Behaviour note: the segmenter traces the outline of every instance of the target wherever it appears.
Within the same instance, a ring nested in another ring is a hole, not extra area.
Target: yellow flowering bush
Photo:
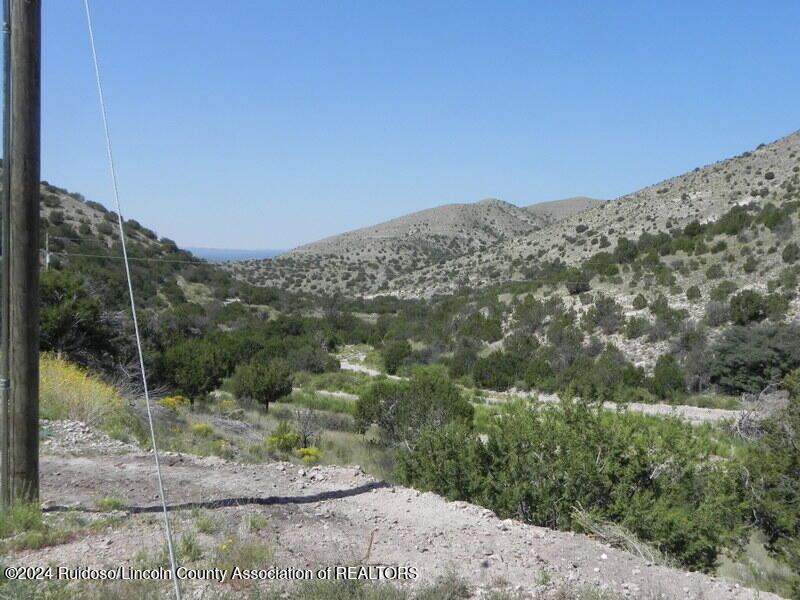
[[[213,433],[213,428],[210,424],[203,423],[192,424],[191,429],[193,433],[202,437],[210,437]]]
[[[40,357],[40,416],[44,419],[81,421],[104,431],[117,438],[126,438],[132,435],[141,439],[145,438],[142,426],[130,410],[127,401],[118,390],[74,364],[51,353],[43,353]]]
[[[303,463],[308,464],[315,464],[320,460],[321,456],[321,452],[319,448],[315,447],[304,447],[296,450],[296,454],[299,456]]]
[[[288,453],[300,446],[301,436],[293,430],[291,424],[287,421],[281,421],[273,432],[273,434],[266,439],[269,450],[279,450],[277,451]]]
[[[182,408],[188,407],[190,403],[189,399],[185,397],[180,395],[170,396],[159,400],[158,402],[159,404],[168,408],[174,412],[178,412]]]

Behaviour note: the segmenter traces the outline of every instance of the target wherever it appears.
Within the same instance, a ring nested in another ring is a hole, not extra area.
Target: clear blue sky
[[[800,1],[635,1],[573,2],[311,1],[93,0],[93,13],[120,179],[124,213],[183,245],[241,248],[287,248],[435,205],[494,197],[520,205],[578,195],[612,198],[786,135],[800,127],[800,35]],[[81,0],[45,0],[43,36],[43,178],[110,206],[112,202]]]

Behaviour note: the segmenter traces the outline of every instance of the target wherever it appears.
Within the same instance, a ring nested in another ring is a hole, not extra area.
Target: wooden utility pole
[[[2,262],[0,266],[0,506],[5,507],[10,504],[10,403],[9,346],[9,297],[8,293],[10,268],[9,263],[9,204],[10,172],[8,167],[10,151],[9,119],[10,107],[10,4],[10,0],[4,0],[3,19],[3,36],[4,58],[3,81],[3,153],[2,204],[0,208],[0,250]]]
[[[9,323],[9,373],[10,377],[9,454],[10,470],[9,493],[11,502],[39,500],[39,428],[38,424],[39,370],[39,199],[40,163],[40,66],[41,44],[41,0],[9,0],[10,12],[10,54],[9,156],[4,166],[9,172],[9,278],[7,282],[10,308]]]

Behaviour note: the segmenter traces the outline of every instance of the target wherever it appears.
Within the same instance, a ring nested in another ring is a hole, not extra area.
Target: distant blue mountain
[[[212,248],[190,247],[182,248],[187,250],[197,257],[203,259],[214,262],[231,262],[255,259],[271,258],[287,251],[285,250],[266,249],[260,250],[224,249]]]

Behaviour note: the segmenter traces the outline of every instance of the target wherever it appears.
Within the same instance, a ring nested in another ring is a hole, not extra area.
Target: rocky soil
[[[162,459],[168,502],[177,536],[190,530],[199,506],[221,524],[222,535],[235,535],[253,514],[268,517],[268,526],[254,534],[274,550],[273,566],[300,568],[358,563],[381,566],[414,566],[420,573],[414,585],[427,583],[451,569],[471,581],[477,591],[502,588],[516,591],[526,598],[543,598],[566,585],[585,585],[636,598],[652,597],[713,600],[778,599],[774,594],[753,592],[726,580],[655,565],[636,556],[609,547],[592,538],[499,519],[490,511],[464,502],[449,502],[439,496],[377,481],[357,467],[304,467],[284,462],[255,465],[234,464],[219,459],[164,453]],[[129,563],[141,552],[153,552],[162,546],[152,454],[124,447],[85,426],[51,422],[44,426],[49,435],[41,461],[43,503],[52,510],[63,507],[92,509],[101,498],[118,497],[135,509],[115,513],[124,517],[117,525],[55,546],[9,554],[4,560],[11,565],[63,565],[96,567]],[[225,584],[194,582],[190,587],[190,597],[201,598],[205,589]],[[207,534],[196,534],[208,553],[219,541]]]

